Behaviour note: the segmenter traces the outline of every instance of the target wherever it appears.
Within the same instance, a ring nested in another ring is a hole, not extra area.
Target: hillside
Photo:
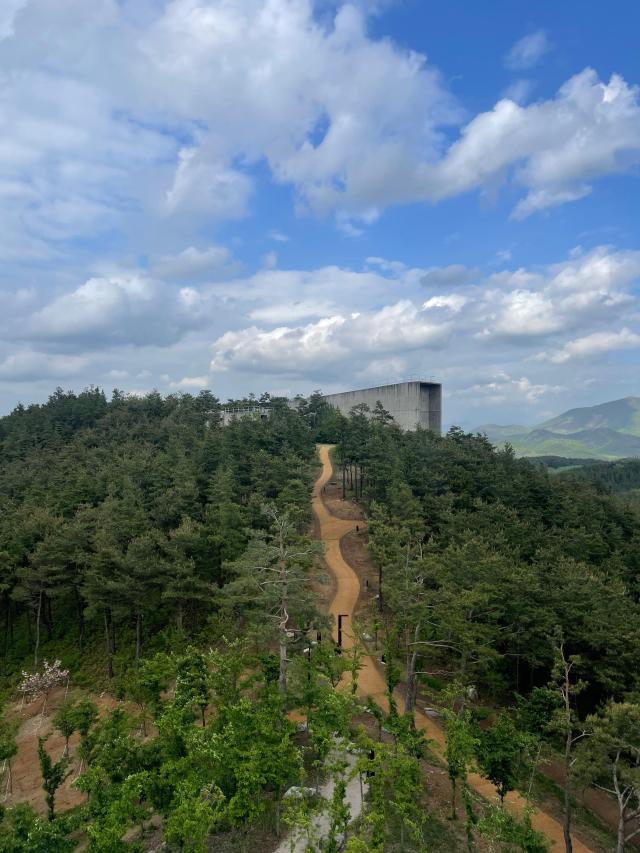
[[[274,404],[266,421],[242,418],[223,428],[213,394],[129,397],[91,389],[78,395],[57,390],[43,406],[20,407],[0,421],[0,585],[0,623],[5,626],[0,672],[0,761],[4,760],[0,850],[15,853],[123,853],[159,850],[281,850],[317,815],[285,794],[292,787],[333,785],[333,796],[318,803],[348,838],[348,849],[393,853],[404,832],[407,853],[436,849],[462,853],[473,836],[474,849],[544,849],[542,833],[555,843],[563,838],[559,812],[542,791],[531,791],[537,809],[530,825],[509,809],[530,786],[532,737],[549,767],[557,765],[556,741],[545,734],[560,693],[554,674],[558,655],[580,655],[583,689],[575,706],[582,719],[639,689],[640,615],[636,577],[640,531],[637,511],[603,490],[497,451],[482,437],[453,428],[445,437],[424,430],[404,432],[357,409],[347,418],[314,395],[296,410]],[[368,782],[363,821],[348,826],[346,779],[332,747],[347,740]],[[488,798],[474,803],[478,823],[465,825],[464,791],[449,785],[452,769]],[[592,828],[576,820],[574,853],[612,848],[606,827],[602,843],[591,841]],[[454,749],[460,735],[468,745],[459,771]],[[497,787],[510,795],[505,809],[494,804]],[[430,735],[426,749],[415,737],[422,730]],[[634,703],[621,711],[640,716]],[[465,714],[453,713],[464,697]],[[353,633],[356,615],[363,639]]]
[[[476,431],[485,434],[492,443],[500,446],[508,442],[519,456],[549,455],[590,459],[612,460],[640,455],[640,397],[629,397],[594,406],[571,409],[551,419],[533,427],[517,425],[504,426],[489,424],[478,427]]]
[[[562,476],[566,476],[593,484],[597,488],[615,493],[627,502],[636,506],[640,506],[640,459],[627,459],[608,462],[598,462],[590,464],[569,467],[557,472]]]
[[[640,437],[640,397],[629,396],[625,398],[589,407],[584,407],[571,409],[556,417],[540,424],[540,428],[547,429],[556,433],[575,433],[582,430],[594,430],[603,428],[630,435]]]

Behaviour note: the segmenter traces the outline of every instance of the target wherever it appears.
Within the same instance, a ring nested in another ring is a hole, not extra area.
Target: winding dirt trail
[[[334,618],[333,639],[337,640],[338,615],[343,615],[343,646],[350,648],[353,643],[350,624],[360,593],[359,577],[343,557],[339,541],[359,524],[363,528],[363,522],[338,518],[329,511],[322,498],[323,487],[331,480],[332,466],[329,453],[332,445],[318,445],[319,456],[323,467],[312,493],[312,507],[319,524],[319,539],[325,544],[325,560],[336,581],[336,592],[330,606],[330,612]],[[364,698],[371,696],[381,707],[388,709],[385,680],[371,657],[365,656],[358,678],[358,695]],[[554,853],[559,853],[565,848],[561,824],[553,817],[537,810],[532,816],[532,825],[546,836]],[[432,720],[416,709],[415,720],[417,728],[423,731],[431,742],[431,749],[440,755],[444,756],[445,740],[443,730]],[[495,787],[480,775],[473,773],[468,776],[469,785],[480,795],[489,800],[497,798]],[[524,798],[516,792],[510,792],[506,798],[507,808],[515,815],[522,816],[526,806]],[[594,853],[592,849],[573,836],[573,853]],[[404,708],[404,703],[401,696],[397,694],[396,699],[400,713]]]

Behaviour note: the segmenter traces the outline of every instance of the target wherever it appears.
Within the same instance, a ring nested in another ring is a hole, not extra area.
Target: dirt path
[[[349,778],[356,765],[356,759],[353,754],[346,752],[335,753],[345,761],[345,777],[347,781],[344,799],[349,807],[349,821],[353,822],[360,816],[363,806],[363,793],[366,797],[367,787],[361,785],[361,780],[358,772]],[[331,825],[330,815],[327,807],[314,818],[312,835],[314,839],[328,839]],[[305,853],[309,848],[305,835],[297,837],[292,847],[291,833],[280,844],[273,853]],[[333,775],[319,788],[319,793],[328,806],[331,802],[335,788],[335,779]]]
[[[329,453],[331,445],[318,445],[322,471],[313,489],[312,500],[313,510],[318,521],[319,537],[325,546],[325,560],[336,581],[336,593],[329,609],[334,618],[334,639],[337,640],[338,615],[343,615],[343,645],[349,649],[353,642],[350,626],[351,617],[355,610],[360,591],[359,577],[343,557],[340,547],[340,540],[358,524],[362,527],[364,522],[339,518],[330,512],[322,498],[323,488],[331,479],[332,469]],[[358,678],[358,694],[362,697],[371,696],[381,707],[388,709],[385,679],[371,657],[363,658],[363,665]],[[559,853],[565,848],[561,824],[548,814],[538,811],[532,815],[532,825],[545,834],[554,853]],[[444,754],[445,740],[443,731],[435,722],[417,710],[415,716],[416,725],[432,741],[431,748],[440,755]],[[468,778],[469,784],[478,794],[487,799],[498,798],[493,784],[473,772]],[[522,816],[527,803],[517,792],[510,792],[506,798],[507,807],[515,815]],[[593,853],[592,849],[573,836],[573,853]],[[403,711],[404,705],[401,696],[396,696],[399,710]]]

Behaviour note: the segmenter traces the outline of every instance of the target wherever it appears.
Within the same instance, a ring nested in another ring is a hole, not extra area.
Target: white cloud
[[[15,17],[26,4],[28,0],[3,0],[3,5],[0,9],[0,41],[10,37],[14,34],[14,30],[13,25]]]
[[[585,182],[606,174],[626,171],[640,161],[640,107],[637,88],[629,86],[619,75],[613,75],[608,83],[601,82],[593,70],[588,69],[565,82],[554,99],[522,107],[509,100],[500,100],[491,111],[478,115],[468,124],[440,162],[422,171],[425,196],[436,200],[485,186],[511,175],[516,183],[526,188],[529,194],[516,209],[516,217],[522,218],[535,210],[582,198],[590,189]]]
[[[229,166],[214,154],[212,158],[207,150],[207,146],[182,148],[179,153],[179,161],[171,187],[166,192],[165,210],[169,215],[182,212],[200,214],[219,219],[236,219],[245,216],[252,187],[251,180],[247,175]]]
[[[278,261],[278,256],[275,251],[271,251],[266,253],[262,256],[261,261],[262,266],[266,269],[273,269],[277,267]]]
[[[446,346],[450,333],[449,324],[431,322],[426,312],[407,299],[371,313],[337,314],[303,326],[293,327],[283,326],[270,330],[253,327],[236,332],[227,332],[214,342],[211,369],[215,371],[235,370],[268,373],[274,372],[292,375],[316,374],[326,369],[339,368],[348,361],[353,367],[365,364],[369,358],[426,348],[439,349]]]
[[[461,264],[452,264],[445,267],[438,267],[429,269],[425,271],[421,279],[421,284],[427,287],[442,287],[463,285],[471,281],[479,272],[475,269],[471,269]]]
[[[209,384],[208,376],[198,376],[190,377],[186,376],[177,381],[170,381],[169,384],[171,388],[178,389],[200,389],[207,388]]]
[[[527,341],[584,327],[599,322],[616,322],[636,300],[630,287],[640,276],[640,252],[616,252],[604,247],[600,247],[587,254],[575,256],[569,260],[535,272],[524,270],[499,272],[488,279],[486,288],[478,299],[477,316],[481,326],[480,337],[490,341],[496,336]]]
[[[505,57],[505,65],[508,69],[515,70],[523,70],[531,68],[536,65],[540,58],[549,50],[550,46],[546,33],[542,30],[538,30],[525,36],[515,43]]]
[[[519,104],[522,104],[528,100],[534,88],[534,84],[532,80],[524,78],[518,78],[510,83],[502,92],[502,97],[514,101]]]
[[[457,396],[464,398],[478,398],[494,404],[499,404],[509,402],[522,402],[532,405],[536,404],[544,397],[549,394],[557,394],[565,389],[561,386],[534,382],[524,376],[513,378],[505,373],[501,373],[487,381],[478,383],[455,392]]]
[[[587,186],[580,186],[572,189],[560,190],[554,190],[544,189],[531,192],[516,205],[510,217],[515,220],[521,220],[538,211],[561,205],[570,202],[579,200],[585,197],[591,193],[591,187]]]
[[[269,233],[269,238],[274,241],[282,243],[289,242],[291,238],[286,234],[276,229],[272,229]]]
[[[202,305],[199,293],[192,288],[183,288],[176,293],[161,282],[138,274],[124,274],[90,279],[71,292],[63,294],[46,305],[34,314],[25,332],[36,340],[56,341],[68,346],[80,346],[90,349],[111,345],[132,345],[166,344],[179,339],[187,331],[202,323]]]
[[[451,294],[449,295],[441,295],[432,297],[423,304],[423,309],[444,309],[449,311],[453,314],[459,313],[469,300],[461,294]]]
[[[537,357],[541,360],[547,360],[555,364],[562,364],[574,358],[586,358],[612,351],[627,349],[640,349],[640,335],[627,328],[623,328],[619,331],[600,331],[569,341],[559,350],[550,354],[542,353]]]
[[[224,246],[210,246],[201,250],[191,245],[176,255],[165,255],[153,261],[150,267],[151,274],[159,278],[168,278],[181,280],[205,278],[209,280],[235,276],[242,268],[241,264],[234,261],[230,251]]]
[[[525,193],[514,213],[517,218],[583,197],[599,176],[631,170],[640,160],[640,110],[636,89],[614,74],[606,84],[589,68],[566,82],[555,97],[525,107],[503,97],[492,109],[473,118],[449,146],[443,131],[462,122],[462,110],[426,57],[366,31],[372,4],[335,3],[333,11],[306,0],[180,0],[142,4],[45,0],[5,1],[0,20],[3,51],[0,61],[0,113],[4,132],[0,144],[0,195],[12,198],[0,211],[0,254],[21,260],[46,258],[72,238],[112,234],[127,235],[153,221],[155,238],[214,221],[245,217],[256,188],[256,168],[294,189],[296,208],[334,216],[343,233],[356,237],[389,205],[419,201],[435,202],[476,189],[492,189],[509,180]],[[547,46],[541,32],[528,35],[511,50],[511,65],[531,65]],[[522,102],[524,82],[510,94]]]
[[[4,381],[17,382],[28,380],[33,381],[45,379],[49,380],[76,377],[83,373],[90,366],[91,360],[84,356],[59,355],[27,350],[11,354],[0,363],[0,379]]]
[[[326,316],[337,309],[335,304],[329,301],[308,299],[291,302],[271,304],[252,310],[249,315],[249,319],[253,321],[279,324],[299,321],[308,318]]]

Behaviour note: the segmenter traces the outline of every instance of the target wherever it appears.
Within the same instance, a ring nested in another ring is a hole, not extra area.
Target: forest
[[[553,796],[568,853],[584,820],[583,791],[598,791],[613,808],[614,824],[586,837],[584,849],[628,851],[637,839],[640,807],[640,517],[637,509],[585,478],[559,476],[455,427],[442,437],[423,430],[402,433],[382,407],[355,407],[348,418],[327,406],[317,392],[294,408],[263,394],[269,419],[241,418],[222,428],[219,401],[212,394],[133,397],[92,388],[78,394],[58,389],[45,405],[20,406],[0,421],[0,581],[2,634],[0,756],[3,766],[0,851],[274,850],[279,849],[384,853],[399,850],[548,850],[548,840],[531,824],[546,761],[561,768]],[[332,588],[313,529],[310,494],[319,469],[316,446],[332,444],[336,497],[357,508],[367,526],[366,556],[374,575],[362,604],[357,642],[348,650],[334,647],[327,607]],[[12,772],[24,748],[20,710],[37,706],[39,729],[30,735],[43,808],[15,796]],[[382,659],[387,687],[385,706],[360,694],[357,686],[365,655]],[[440,756],[416,725],[416,713],[428,703],[435,708],[447,745]],[[494,784],[496,801],[480,800],[466,781],[473,772]],[[351,813],[347,789],[354,779],[365,802],[360,814]],[[519,817],[504,806],[515,790],[531,805]],[[437,803],[437,774],[447,779],[446,814]],[[317,837],[319,812],[325,815],[322,835]]]

